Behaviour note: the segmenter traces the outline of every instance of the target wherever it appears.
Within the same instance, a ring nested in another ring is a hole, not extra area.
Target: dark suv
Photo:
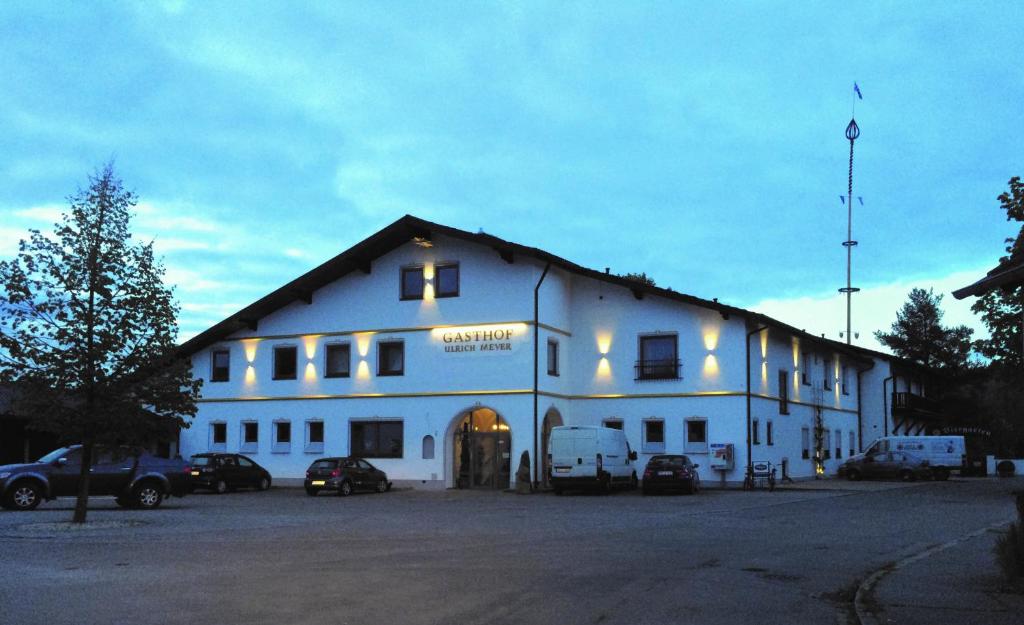
[[[391,485],[385,473],[361,458],[336,457],[332,458],[322,458],[313,462],[307,471],[304,484],[307,495],[314,496],[323,490],[333,490],[342,496],[347,496],[356,490],[373,490],[382,493],[390,489]]]
[[[96,447],[94,451],[93,465],[90,470],[89,495],[113,495],[120,506],[150,509],[158,507],[167,495],[182,497],[188,492],[188,473],[190,469],[183,460],[159,458],[143,451],[124,448],[108,448]],[[63,496],[76,496],[81,468],[81,446],[74,445],[53,450],[34,463],[0,466],[0,506],[15,510],[33,510],[43,499],[50,500]]]
[[[220,494],[241,487],[251,487],[262,491],[270,488],[271,476],[268,471],[244,455],[221,453],[205,453],[191,456],[191,482],[193,489],[208,489]]]

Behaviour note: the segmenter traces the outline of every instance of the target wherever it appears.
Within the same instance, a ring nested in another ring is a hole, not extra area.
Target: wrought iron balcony
[[[636,361],[635,370],[635,380],[639,381],[654,380],[658,380],[681,379],[681,362],[678,360],[670,360],[661,359],[657,360],[640,360]]]

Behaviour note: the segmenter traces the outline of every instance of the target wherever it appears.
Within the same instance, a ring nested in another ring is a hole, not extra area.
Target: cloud
[[[941,307],[944,312],[943,324],[947,326],[964,325],[975,329],[974,338],[985,338],[989,334],[978,316],[969,310],[975,299],[956,300],[950,292],[971,283],[983,276],[990,266],[940,276],[909,279],[868,287],[853,295],[851,316],[853,332],[860,335],[852,342],[859,346],[886,352],[890,351],[875,339],[873,333],[878,330],[889,331],[912,288],[934,289],[935,294],[943,296]],[[824,334],[828,338],[840,340],[839,332],[845,332],[846,320],[846,296],[837,293],[807,296],[785,299],[767,299],[745,306],[816,335]]]

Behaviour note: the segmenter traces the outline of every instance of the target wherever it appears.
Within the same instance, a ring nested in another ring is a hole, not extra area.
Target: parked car
[[[143,451],[126,448],[111,448],[95,447],[89,481],[89,496],[113,495],[120,506],[150,509],[158,507],[166,496],[184,497],[189,489],[188,480],[190,468],[183,460],[159,458]],[[33,463],[0,466],[0,503],[5,508],[15,510],[33,510],[42,501],[67,496],[77,496],[81,467],[81,445],[74,445],[54,450]]]
[[[338,495],[347,496],[358,490],[368,490],[383,493],[392,488],[385,472],[378,469],[364,459],[347,457],[331,457],[314,460],[307,471],[304,484],[307,495],[315,496],[322,491],[329,490],[336,491]]]
[[[904,481],[911,481],[917,479],[928,479],[932,477],[932,470],[929,461],[907,452],[897,451],[884,451],[860,454],[849,459],[838,470],[839,477],[845,477],[852,481],[864,478],[898,478]]]
[[[646,495],[659,491],[681,491],[687,494],[694,494],[700,491],[700,479],[696,469],[700,466],[692,462],[690,458],[684,455],[657,455],[649,459],[643,474],[642,492]]]
[[[623,431],[612,428],[593,426],[560,426],[552,428],[549,440],[550,481],[556,495],[570,488],[591,488],[606,492],[617,486],[636,488],[638,481],[634,463],[637,458],[636,452],[632,451]]]
[[[211,490],[219,494],[242,487],[254,488],[258,490],[268,490],[273,479],[267,470],[246,456],[237,454],[219,453],[204,453],[192,456],[190,460],[191,466],[190,482],[193,489]]]

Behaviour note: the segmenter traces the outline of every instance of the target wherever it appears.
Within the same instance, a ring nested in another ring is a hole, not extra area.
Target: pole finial
[[[855,120],[852,118],[846,129],[845,135],[848,140],[852,141],[858,138],[860,133],[860,129]]]

